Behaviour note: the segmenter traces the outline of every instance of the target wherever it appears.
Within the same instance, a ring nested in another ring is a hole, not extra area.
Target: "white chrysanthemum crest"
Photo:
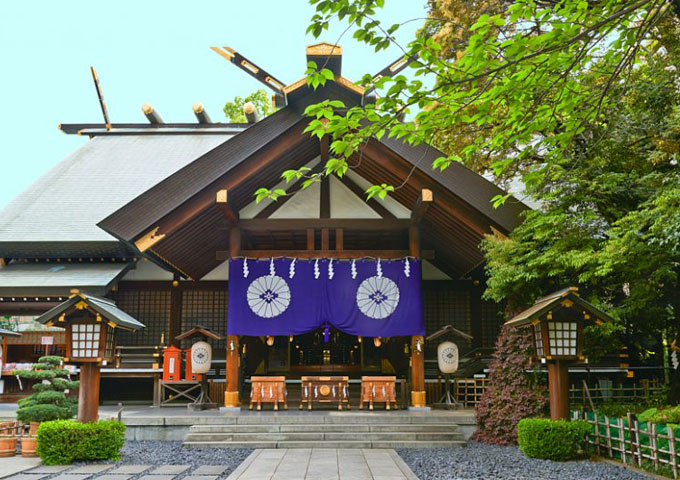
[[[404,261],[404,273],[407,278],[410,277],[410,263],[408,258],[405,258]]]
[[[329,261],[328,268],[328,278],[332,280],[334,276],[333,260],[332,257]]]
[[[352,279],[356,279],[357,276],[356,261],[354,258],[351,263],[351,275]]]
[[[383,275],[381,263],[381,259],[379,258],[378,257],[377,266],[377,275],[378,277],[382,277]]]
[[[249,270],[247,262],[247,258],[244,258],[243,265],[243,274],[244,278],[247,278],[249,274]]]
[[[270,260],[269,271],[270,276],[274,277],[276,275],[274,263],[274,259],[273,256]]]
[[[293,278],[295,274],[295,268],[296,258],[293,258],[292,262],[290,263],[289,272],[289,278]]]
[[[320,261],[317,259],[316,258],[314,265],[314,278],[317,279],[318,279],[320,274],[318,262]]]

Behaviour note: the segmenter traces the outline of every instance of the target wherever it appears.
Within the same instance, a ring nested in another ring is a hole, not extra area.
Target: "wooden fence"
[[[465,407],[474,407],[480,400],[482,395],[490,383],[488,378],[452,378],[450,381],[451,392],[455,399]],[[439,402],[445,391],[445,383],[444,378],[440,376],[436,379],[430,379],[426,380],[427,402],[430,404]]]
[[[598,384],[594,385],[588,385],[588,389],[594,403],[612,402],[621,403],[635,402],[641,399],[649,399],[657,393],[662,387],[661,382],[657,379],[644,379],[638,382],[629,384],[607,385]],[[570,389],[570,402],[573,404],[584,405],[588,405],[587,394],[582,384],[573,384]]]
[[[671,425],[662,425],[638,421],[633,414],[628,414],[627,418],[612,418],[580,410],[572,412],[572,419],[585,421],[592,426],[592,431],[588,437],[588,441],[595,453],[601,456],[617,459],[625,463],[642,467],[651,468],[656,472],[663,470],[667,473],[672,474],[674,479],[678,479],[680,470],[680,427]]]

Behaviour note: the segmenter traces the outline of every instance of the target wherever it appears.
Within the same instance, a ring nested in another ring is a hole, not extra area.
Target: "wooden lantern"
[[[583,353],[583,331],[585,322],[592,319],[599,324],[613,319],[580,297],[576,287],[571,287],[541,298],[531,307],[512,318],[505,324],[516,327],[531,328],[536,357],[548,367],[551,419],[569,419],[569,385],[568,366],[572,363],[585,360]]]
[[[80,365],[80,380],[78,410],[78,421],[87,422],[98,420],[98,413],[101,366],[114,360],[116,343],[116,330],[120,328],[131,331],[137,330],[145,326],[117,307],[113,301],[107,298],[97,297],[73,289],[68,299],[37,318],[37,321],[48,326],[56,326],[64,328],[66,332],[66,361]]]

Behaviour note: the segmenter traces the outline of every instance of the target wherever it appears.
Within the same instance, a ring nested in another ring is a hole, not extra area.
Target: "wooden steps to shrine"
[[[185,446],[193,448],[446,448],[464,446],[466,442],[454,418],[438,414],[418,416],[396,412],[375,412],[375,414],[345,412],[332,415],[308,415],[292,413],[292,415],[240,416],[232,423],[221,423],[199,424],[191,426],[184,442]]]

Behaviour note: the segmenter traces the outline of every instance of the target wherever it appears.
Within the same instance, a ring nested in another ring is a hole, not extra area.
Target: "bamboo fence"
[[[636,419],[634,414],[629,413],[626,418],[614,418],[578,410],[572,412],[572,419],[584,421],[591,425],[592,430],[587,439],[588,443],[597,455],[620,460],[624,463],[652,469],[656,472],[664,471],[671,474],[674,479],[678,479],[680,470],[680,427],[676,425],[663,425],[646,422],[640,422]]]

